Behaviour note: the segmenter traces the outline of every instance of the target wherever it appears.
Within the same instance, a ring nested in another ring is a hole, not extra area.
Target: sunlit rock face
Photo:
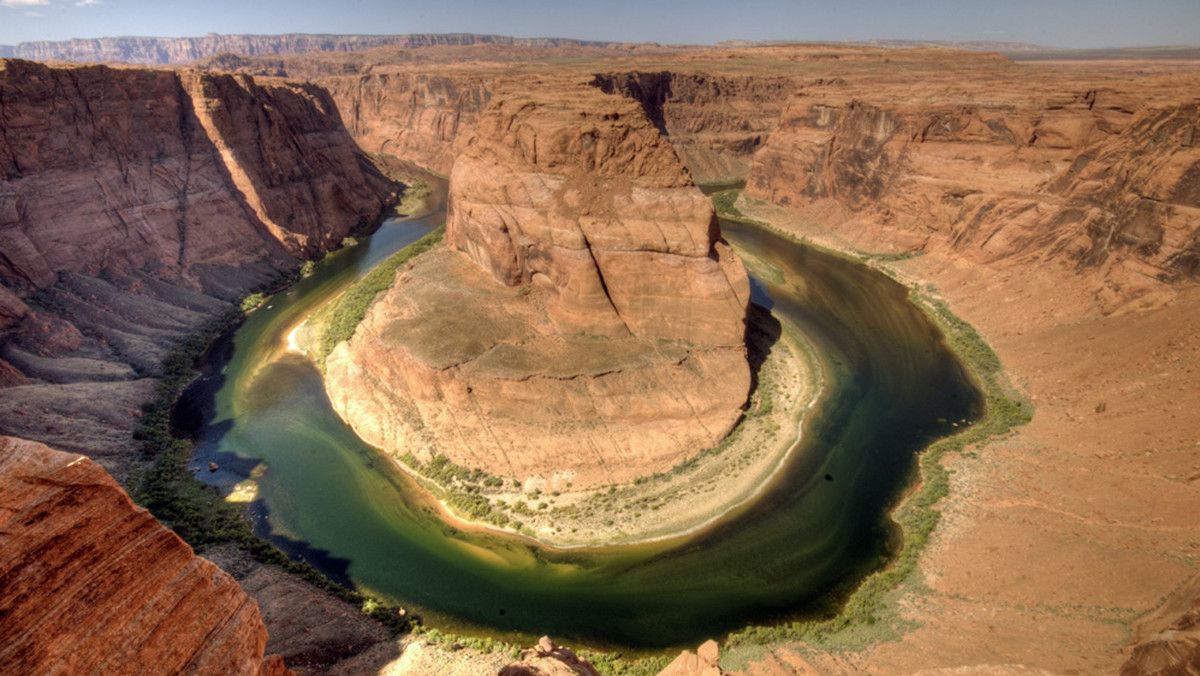
[[[672,150],[635,102],[582,86],[564,91],[526,90],[495,95],[472,137],[463,141],[453,169],[445,248],[401,272],[393,288],[373,307],[351,341],[334,350],[327,362],[327,383],[335,408],[370,444],[425,458],[438,451],[457,463],[508,476],[570,475],[577,486],[620,481],[666,469],[720,440],[739,418],[751,383],[743,339],[750,286],[744,269],[720,235],[712,209]]]
[[[196,556],[188,545],[133,502],[104,470],[83,456],[59,452],[38,443],[0,436],[0,528],[4,544],[0,557],[0,576],[5,582],[0,612],[0,672],[16,674],[172,673],[176,674],[291,675],[277,655],[263,660],[267,636],[258,608],[233,579],[210,562]]]

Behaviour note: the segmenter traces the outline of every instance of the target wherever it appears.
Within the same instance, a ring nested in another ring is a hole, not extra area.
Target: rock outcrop
[[[596,74],[591,84],[607,93],[617,93],[635,100],[642,106],[650,120],[669,138],[673,147],[698,183],[730,183],[744,178],[754,154],[775,129],[784,103],[798,84],[793,77],[760,75],[728,75],[700,72],[663,71],[655,72],[626,71]]]
[[[248,77],[186,72],[111,69],[103,66],[56,68],[11,59],[0,64],[0,89],[4,114],[0,146],[0,281],[10,288],[27,290],[52,285],[61,270],[93,274],[104,268],[126,271],[156,265],[203,288],[206,266],[243,264],[273,258],[282,266],[288,257],[308,256],[337,244],[354,225],[376,218],[386,204],[390,183],[369,164],[344,129],[329,94],[316,86],[278,82],[263,86]]]
[[[576,655],[571,649],[556,645],[548,636],[542,636],[536,647],[522,652],[520,661],[509,664],[499,670],[498,676],[599,676],[599,672],[590,664]]]
[[[1200,676],[1200,597],[1193,597],[1186,612],[1176,617],[1159,631],[1136,642],[1133,646],[1129,657],[1120,669],[1120,676]],[[1160,618],[1166,607],[1144,619],[1151,623]]]
[[[21,60],[0,61],[0,386],[0,431],[90,454],[122,480],[139,404],[153,396],[153,376],[176,343],[230,308],[228,302],[300,265],[300,260],[338,245],[353,226],[377,219],[396,189],[353,143],[328,92],[313,85],[272,81],[259,83],[248,76],[84,66],[54,68]]]
[[[228,575],[192,552],[191,548],[132,501],[100,467],[82,456],[58,452],[37,443],[0,436],[0,530],[5,544],[0,552],[0,579],[4,579],[4,593],[0,601],[0,672],[38,674],[144,673],[282,675],[291,673],[278,657],[263,658],[267,637],[257,607]]]
[[[943,246],[976,263],[1006,261],[1032,265],[1054,260],[1102,272],[1096,295],[1108,313],[1123,307],[1160,305],[1170,293],[1162,283],[1196,275],[1200,236],[1200,149],[1195,140],[1200,120],[1195,102],[1167,94],[1167,87],[1150,83],[1131,89],[1090,88],[1075,92],[1048,91],[1050,83],[1036,83],[1018,94],[1009,80],[984,76],[968,82],[918,84],[902,96],[846,83],[807,88],[788,101],[777,131],[756,155],[747,180],[747,196],[804,211],[825,222],[842,222],[841,234],[870,248],[928,249]]]
[[[401,157],[442,174],[448,175],[454,162],[454,142],[460,136],[469,136],[474,130],[479,115],[489,102],[497,76],[485,68],[464,69],[447,68],[432,72],[422,69],[374,67],[368,74],[323,78],[320,83],[332,93],[347,128],[361,147],[371,153]]]
[[[685,650],[663,670],[657,676],[721,676],[726,673],[719,667],[719,647],[715,641],[710,640],[699,646],[695,653]]]
[[[749,288],[745,270],[719,235],[712,207],[636,103],[580,85],[566,92],[525,91],[498,94],[480,120],[475,136],[463,143],[452,175],[445,249],[428,256],[400,275],[392,289],[373,307],[351,341],[336,348],[327,360],[327,386],[335,409],[371,444],[428,461],[437,452],[458,464],[516,477],[570,475],[577,487],[621,481],[668,468],[723,438],[740,416],[750,385],[744,338]]]

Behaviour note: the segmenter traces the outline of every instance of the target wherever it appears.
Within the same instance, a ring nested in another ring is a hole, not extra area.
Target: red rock
[[[161,673],[216,674],[289,674],[279,659],[262,658],[267,638],[257,607],[227,574],[193,553],[190,547],[134,503],[102,469],[82,456],[54,451],[38,443],[0,436],[0,532],[4,532],[4,546],[0,551],[0,576],[5,591],[0,600],[0,672],[42,674]]]
[[[558,646],[547,636],[543,636],[534,648],[522,652],[520,661],[509,664],[500,669],[498,676],[599,676],[599,672],[588,662],[580,658],[569,648]]]
[[[1153,82],[1119,89],[1089,89],[1073,94],[1052,89],[1060,81],[1032,79],[1019,90],[1005,71],[944,83],[930,61],[927,82],[910,75],[902,90],[879,84],[812,88],[790,98],[776,131],[755,156],[747,178],[746,195],[810,213],[814,219],[843,226],[838,231],[867,248],[889,246],[908,249],[946,246],[974,263],[1008,261],[1032,264],[1056,259],[1101,271],[1097,294],[1107,313],[1145,297],[1147,302],[1159,302],[1170,293],[1161,283],[1196,276],[1200,269],[1200,153],[1194,139],[1200,118],[1196,104]]]
[[[462,465],[518,478],[566,472],[577,487],[623,481],[667,469],[720,440],[739,419],[750,385],[744,342],[749,283],[743,267],[720,237],[711,206],[637,104],[581,85],[565,92],[510,93],[494,101],[456,162],[452,177],[445,250],[422,258],[373,307],[350,342],[333,350],[327,361],[327,388],[336,411],[368,442],[397,453],[430,460],[431,449]]]
[[[692,184],[686,170],[635,102],[581,88],[570,93],[508,95],[487,111],[475,135],[463,145],[452,174],[446,241],[508,287],[532,283],[548,291],[547,310],[560,331],[682,340],[708,345],[742,345],[749,288],[746,274],[729,247],[722,242],[710,202]]]
[[[286,266],[290,257],[308,256],[337,244],[353,225],[376,219],[387,202],[390,183],[371,167],[342,126],[331,98],[317,86],[281,83],[260,85],[250,78],[186,72],[115,69],[99,66],[53,68],[17,60],[0,61],[4,114],[0,136],[0,230],[0,280],[11,289],[41,288],[53,284],[61,270],[93,274],[104,268],[122,271],[155,266],[162,277],[184,277],[198,286],[195,267],[215,264],[238,265],[267,259]]]
[[[726,673],[718,665],[719,653],[719,647],[715,641],[709,640],[700,646],[695,653],[685,650],[663,670],[657,676],[721,676]]]

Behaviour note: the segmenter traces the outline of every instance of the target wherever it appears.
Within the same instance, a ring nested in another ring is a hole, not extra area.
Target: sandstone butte
[[[267,637],[257,606],[227,573],[194,554],[189,546],[134,503],[104,470],[84,456],[55,451],[35,442],[0,436],[0,531],[3,535],[0,562],[3,595],[0,599],[0,672],[8,674],[90,674],[141,673],[282,675],[291,674],[278,656],[263,658]]]
[[[666,469],[719,442],[739,419],[751,385],[744,340],[750,284],[741,263],[721,238],[711,202],[694,186],[687,171],[636,102],[581,84],[561,89],[526,88],[495,93],[474,134],[462,140],[451,175],[444,250],[428,256],[404,272],[369,313],[351,341],[335,348],[326,361],[326,384],[334,408],[368,442],[399,455],[410,453],[426,463],[437,453],[460,465],[518,479],[559,476],[581,488],[627,481]]]
[[[268,99],[288,91],[320,104],[325,137],[350,150],[341,123],[366,152],[398,156],[450,174],[459,145],[474,134],[492,100],[515,84],[557,89],[585,82],[635,100],[699,181],[748,180],[739,208],[782,229],[833,247],[910,258],[885,263],[905,280],[931,285],[994,346],[1012,380],[1037,406],[1033,422],[1001,440],[945,461],[953,472],[940,526],[921,555],[917,578],[901,588],[898,614],[916,625],[898,640],[838,653],[771,645],[743,662],[752,674],[1118,673],[1130,676],[1195,672],[1197,627],[1193,599],[1200,597],[1198,495],[1200,300],[1197,284],[1199,72],[1194,61],[1119,61],[1030,65],[943,49],[895,50],[823,45],[620,54],[604,61],[537,61],[527,48],[494,46],[213,59],[207,66],[235,68],[255,76],[253,88],[243,76],[5,64],[0,117],[0,214],[35,214],[56,210],[66,191],[27,189],[79,173],[73,187],[98,192],[70,214],[73,237],[49,240],[46,226],[35,243],[55,255],[39,257],[57,280],[40,288],[25,278],[51,279],[35,265],[3,278],[0,431],[91,454],[119,475],[135,448],[128,435],[138,404],[153,395],[153,365],[177,339],[281,264],[268,230],[219,167],[240,161],[250,182],[267,180],[250,154],[221,153],[193,113],[187,77],[241,84],[261,107],[254,120],[269,120]],[[245,256],[241,238],[226,238],[210,268],[174,247],[121,246],[119,214],[162,212],[195,229],[184,250],[233,221],[261,224],[245,231],[259,253]],[[281,151],[294,120],[277,119],[252,138],[268,154]],[[128,117],[162,133],[153,149],[119,142]],[[405,649],[445,673],[479,673],[458,667],[465,654]],[[202,193],[224,205],[220,219],[177,218]],[[22,146],[56,162],[9,161],[20,127],[38,140]],[[167,191],[171,199],[147,201],[147,175],[195,189]],[[39,123],[85,97],[58,126]],[[302,87],[259,76],[275,74],[309,79]],[[208,176],[216,189],[207,193],[187,178]],[[95,118],[104,123],[55,137]],[[685,655],[678,666],[710,667]]]

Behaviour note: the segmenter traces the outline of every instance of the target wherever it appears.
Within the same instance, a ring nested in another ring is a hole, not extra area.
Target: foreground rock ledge
[[[452,174],[445,249],[422,258],[400,274],[394,286],[373,306],[352,340],[337,347],[327,359],[327,385],[334,408],[369,444],[427,461],[438,452],[457,464],[511,477],[554,476],[580,487],[625,481],[669,468],[724,437],[739,419],[749,391],[750,375],[744,343],[749,286],[744,268],[720,235],[712,207],[637,103],[581,86],[576,89],[498,94],[482,116],[475,136],[463,143]]]
[[[38,443],[0,436],[0,542],[0,576],[4,589],[0,604],[0,673],[46,674],[141,673],[291,675],[279,657],[262,658],[268,637],[257,606],[226,573],[193,553],[191,548],[132,501],[102,468],[82,456],[58,452]]]

